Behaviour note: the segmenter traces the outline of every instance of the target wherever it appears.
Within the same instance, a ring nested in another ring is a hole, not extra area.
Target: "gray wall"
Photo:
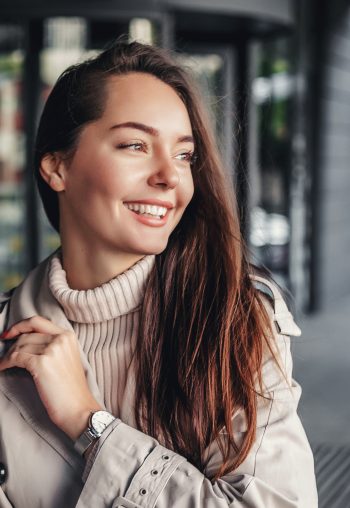
[[[350,8],[348,2],[339,1],[332,4],[328,13],[322,66],[323,82],[320,101],[321,115],[321,121],[319,139],[319,160],[318,177],[320,218],[319,216],[318,245],[319,250],[318,258],[319,288],[321,292],[321,308],[334,303],[350,293]]]

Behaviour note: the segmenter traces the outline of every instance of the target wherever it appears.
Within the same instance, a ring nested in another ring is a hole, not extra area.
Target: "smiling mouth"
[[[123,203],[125,207],[137,214],[157,219],[161,219],[167,214],[168,210],[166,207],[159,206],[146,204],[136,203]]]

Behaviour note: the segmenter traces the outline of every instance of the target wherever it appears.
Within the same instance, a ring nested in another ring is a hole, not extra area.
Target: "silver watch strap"
[[[90,431],[90,427],[81,434],[75,442],[74,447],[82,456],[92,443],[98,439],[98,436],[97,436]]]

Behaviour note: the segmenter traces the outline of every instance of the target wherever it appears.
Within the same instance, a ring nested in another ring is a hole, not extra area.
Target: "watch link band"
[[[78,438],[75,442],[74,447],[82,456],[90,445],[98,439],[102,434],[109,424],[110,424],[116,419],[113,415],[106,411],[103,410],[99,411],[95,411],[90,414],[88,427],[84,431]]]

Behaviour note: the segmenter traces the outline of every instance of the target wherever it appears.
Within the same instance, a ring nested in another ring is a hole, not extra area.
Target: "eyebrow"
[[[130,122],[126,122],[114,125],[109,129],[111,130],[121,128],[131,128],[140,130],[149,134],[156,137],[159,137],[160,133],[156,128],[146,125],[142,123],[129,121]],[[189,135],[183,135],[185,136],[180,136],[177,140],[177,142],[190,142],[194,143],[194,139],[193,136]]]

